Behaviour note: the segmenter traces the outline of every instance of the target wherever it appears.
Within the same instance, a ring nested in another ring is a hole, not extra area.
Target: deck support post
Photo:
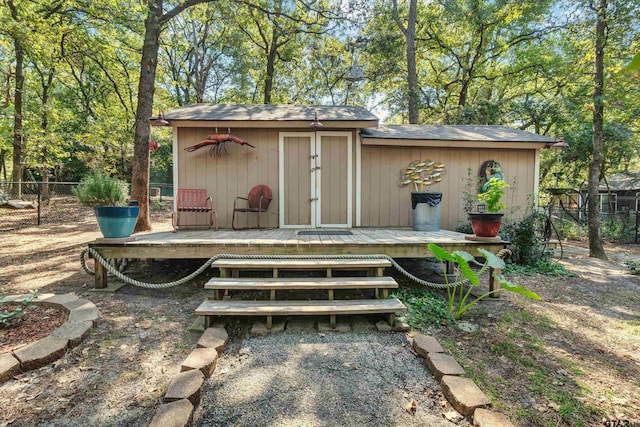
[[[94,265],[95,283],[95,289],[102,289],[107,288],[107,280],[108,274],[106,269],[104,265],[96,260],[95,261]]]
[[[499,292],[500,287],[497,281],[494,276],[494,274],[500,275],[502,270],[498,269],[490,268],[489,271],[489,291],[491,292],[495,290],[496,290],[496,292],[491,294],[489,298],[500,298],[500,290]]]
[[[389,321],[388,319],[389,324],[391,327],[395,327],[396,320],[395,317],[395,313],[390,313],[388,316]]]
[[[453,262],[449,261],[445,261],[445,272],[447,275],[451,275],[455,274],[455,267],[454,269],[455,264]]]

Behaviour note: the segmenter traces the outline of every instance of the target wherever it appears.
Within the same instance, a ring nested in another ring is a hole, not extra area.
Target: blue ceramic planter
[[[133,232],[140,210],[139,206],[114,207],[112,206],[98,206],[93,209],[100,229],[105,238],[120,238],[129,237]]]

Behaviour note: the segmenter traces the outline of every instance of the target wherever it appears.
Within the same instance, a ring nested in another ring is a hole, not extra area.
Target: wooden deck
[[[427,248],[428,243],[435,243],[447,250],[463,250],[479,257],[478,249],[482,248],[494,253],[504,248],[506,243],[498,239],[472,240],[466,239],[464,234],[445,230],[434,232],[423,232],[405,228],[401,229],[379,228],[351,228],[352,235],[298,235],[298,229],[250,230],[183,230],[176,232],[152,232],[138,234],[126,239],[98,239],[88,245],[105,258],[154,259],[207,259],[222,253],[252,255],[321,255],[344,254],[384,254],[393,258],[425,258],[434,256]],[[95,282],[97,288],[107,287],[107,270],[98,263],[96,267]]]
[[[394,258],[424,258],[433,256],[427,248],[427,243],[434,243],[448,250],[464,250],[474,255],[479,255],[478,248],[483,248],[495,253],[504,247],[505,241],[478,241],[466,240],[464,234],[445,230],[434,232],[422,232],[409,229],[369,228],[350,229],[353,235],[298,235],[296,229],[252,230],[194,230],[173,232],[155,232],[138,234],[129,239],[100,239],[88,244],[106,258],[131,258],[178,259],[201,258],[206,259],[221,253],[289,255],[302,254],[308,255],[331,254],[385,254]]]

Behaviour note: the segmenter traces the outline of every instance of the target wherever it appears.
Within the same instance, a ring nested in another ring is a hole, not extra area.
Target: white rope
[[[149,283],[136,280],[126,276],[105,259],[94,248],[87,248],[88,252],[93,256],[96,261],[101,263],[109,273],[126,283],[134,286],[151,289],[165,289],[181,285],[191,280],[199,275],[214,262],[219,259],[271,259],[294,260],[323,259],[385,259],[391,262],[392,266],[405,277],[414,282],[427,287],[437,289],[445,289],[449,286],[445,283],[439,283],[427,281],[417,277],[402,268],[394,259],[389,256],[384,254],[362,255],[261,255],[227,254],[223,253],[214,256],[209,259],[198,269],[184,278],[174,281],[163,283]],[[506,259],[511,255],[511,251],[507,249],[502,249],[496,255],[502,259]],[[485,263],[480,270],[478,275],[484,273],[489,266]],[[84,253],[81,257],[81,262],[84,268]]]

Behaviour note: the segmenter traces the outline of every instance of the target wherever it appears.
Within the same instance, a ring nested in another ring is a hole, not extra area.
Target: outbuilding
[[[353,106],[243,105],[196,104],[177,108],[163,114],[173,130],[174,194],[180,188],[203,188],[212,197],[220,228],[231,228],[234,199],[246,196],[255,185],[267,185],[273,193],[273,201],[262,224],[275,228],[299,228],[408,227],[412,225],[411,191],[417,189],[442,192],[441,213],[441,229],[453,230],[466,222],[465,195],[477,193],[477,177],[483,164],[488,161],[499,164],[509,186],[506,199],[507,213],[522,211],[534,202],[538,191],[540,150],[556,142],[551,138],[502,126],[394,125],[380,125],[377,117],[365,108]],[[424,179],[419,186],[406,172],[408,165],[423,164],[441,166],[437,179]],[[240,216],[241,225],[255,225],[255,219],[247,215]],[[230,135],[238,140],[228,137],[219,138],[214,135]]]

